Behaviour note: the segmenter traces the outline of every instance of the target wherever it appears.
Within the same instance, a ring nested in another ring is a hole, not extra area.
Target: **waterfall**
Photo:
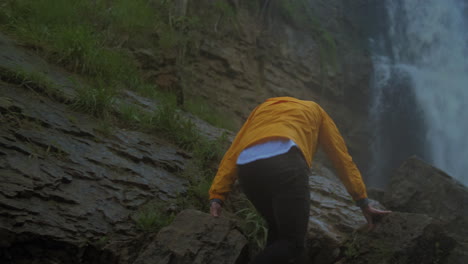
[[[384,187],[393,169],[397,168],[401,162],[409,156],[415,154],[445,171],[468,186],[468,110],[468,52],[467,7],[463,0],[386,0],[386,16],[387,31],[371,40],[374,69],[372,84],[372,99],[370,113],[373,135],[373,143],[371,147],[373,159],[369,172],[372,176],[368,180],[372,186]]]

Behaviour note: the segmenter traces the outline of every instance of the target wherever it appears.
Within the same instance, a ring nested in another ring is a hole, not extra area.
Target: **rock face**
[[[234,221],[223,217],[215,218],[206,213],[193,210],[185,210],[179,214],[170,226],[163,228],[151,242],[143,247],[133,264],[148,264],[152,263],[165,264],[177,263],[182,264],[241,264],[247,262],[246,255],[246,251],[247,239],[236,229],[236,225]]]
[[[446,173],[415,157],[413,157],[404,162],[392,178],[388,190],[385,195],[385,204],[393,210],[423,214],[442,220],[444,233],[456,241],[454,249],[449,254],[445,263],[468,263],[468,188],[457,181]]]
[[[456,263],[454,262],[447,262],[448,253],[455,247],[456,242],[443,230],[443,226],[436,222],[432,218],[425,215],[417,214],[399,213],[395,212],[388,216],[370,233],[355,233],[345,246],[344,257],[339,263],[361,264],[368,263],[382,264],[387,263],[420,263],[424,264],[441,263]]]
[[[436,263],[459,264],[468,262],[468,219],[467,215],[468,189],[440,170],[414,157],[403,163],[391,180],[390,187],[384,196],[384,204],[393,210],[406,212],[408,213],[394,213],[384,218],[373,233],[355,233],[351,239],[346,243],[342,252],[343,257],[339,263],[421,263],[425,264]]]
[[[420,213],[439,218],[443,218],[468,217],[468,188],[455,180],[444,172],[434,167],[415,157],[413,157],[404,162],[392,178],[384,198],[385,205],[395,210],[406,212]]]
[[[42,237],[52,240],[70,243],[76,245],[98,240],[110,232],[124,233],[132,228],[128,218],[130,213],[143,203],[154,198],[165,200],[172,198],[187,188],[187,180],[179,178],[173,174],[184,169],[188,157],[174,147],[155,138],[138,132],[113,129],[110,135],[103,135],[98,132],[99,126],[97,121],[78,113],[71,112],[66,106],[56,103],[47,98],[35,96],[21,88],[0,82],[0,118],[2,125],[0,129],[0,205],[2,209],[0,216],[0,228],[3,234],[9,234],[7,239],[2,239],[2,247],[13,247],[30,239],[36,240]]]
[[[333,263],[340,253],[339,249],[349,237],[352,232],[365,224],[366,222],[360,210],[354,203],[341,183],[339,183],[332,179],[319,175],[314,174],[309,178],[311,205],[310,217],[308,229],[308,240],[309,256],[314,262],[319,264],[326,263]]]
[[[279,13],[277,1],[270,1],[270,6],[262,12],[255,12],[247,8],[266,1],[236,1],[235,7],[236,19],[232,21],[225,17],[220,17],[219,29],[215,35],[212,28],[208,27],[198,49],[197,55],[190,58],[189,68],[190,76],[185,78],[182,73],[178,75],[171,53],[166,59],[156,58],[147,52],[137,51],[135,56],[140,59],[142,66],[149,74],[148,78],[169,89],[174,86],[180,76],[188,82],[183,88],[186,97],[198,96],[207,99],[223,112],[231,114],[238,127],[244,122],[252,109],[269,97],[284,96],[292,96],[318,102],[330,113],[344,133],[354,158],[358,163],[365,160],[368,134],[366,121],[369,92],[369,83],[372,67],[367,47],[367,37],[361,29],[361,9],[370,1],[322,0],[308,1],[311,11],[310,18],[321,22],[312,29],[307,25],[297,26]],[[193,12],[197,12],[213,1],[200,0],[195,3]],[[332,54],[327,58],[323,57],[326,49]]]
[[[154,263],[246,263],[245,254],[246,239],[237,229],[235,221],[224,218],[216,219],[198,211],[185,210],[168,226],[155,235],[136,234],[130,215],[141,205],[150,200],[170,200],[188,188],[188,181],[177,176],[186,166],[191,155],[152,135],[117,128],[107,129],[96,119],[73,110],[69,104],[76,94],[75,83],[70,80],[71,74],[48,64],[36,55],[18,48],[8,39],[0,35],[0,149],[0,263],[7,263],[107,263],[137,264]],[[268,97],[289,95],[318,101],[329,111],[351,141],[351,150],[363,148],[365,120],[364,110],[370,66],[369,59],[359,42],[359,31],[352,29],[356,7],[376,1],[366,0],[355,1],[335,0],[312,0],[324,28],[336,39],[339,64],[336,69],[321,66],[319,40],[276,17],[268,17],[265,27],[244,30],[257,21],[246,14],[241,1],[232,1],[239,10],[239,31],[234,36],[206,39],[200,47],[201,56],[194,59],[193,64],[196,73],[187,95],[195,94],[215,100],[220,108],[230,109],[243,120],[254,105]],[[410,159],[400,168],[383,200],[393,210],[403,211],[383,218],[375,231],[370,233],[357,231],[366,221],[340,183],[322,172],[310,177],[311,206],[308,241],[309,257],[317,264],[340,263],[434,263],[460,264],[468,263],[468,198],[467,189],[442,172],[416,159]],[[10,82],[1,75],[5,69],[44,73],[62,93],[60,100],[43,95],[44,91]],[[127,91],[123,99],[145,108],[155,109],[154,102]],[[221,133],[201,122],[195,122],[212,139]],[[110,239],[103,249],[95,245]],[[177,78],[169,76],[167,82],[179,82]],[[140,54],[151,65],[151,56]]]
[[[90,245],[116,234],[121,238],[134,236],[134,225],[129,216],[136,208],[152,199],[166,200],[175,198],[177,194],[186,190],[188,181],[175,175],[183,169],[191,156],[171,144],[158,139],[152,135],[116,128],[107,131],[99,120],[75,111],[69,106],[48,96],[43,96],[40,91],[0,81],[0,170],[0,263],[16,263],[33,258],[39,263],[82,263],[97,256],[96,250]],[[50,82],[64,91],[73,91],[68,75],[61,70],[49,65],[34,54],[22,51],[4,37],[0,35],[0,70],[32,72],[41,72],[50,76]]]
[[[357,29],[356,18],[348,15],[361,8],[361,4],[354,6],[347,1],[336,0],[330,1],[316,0],[309,3],[315,17],[320,23],[319,27],[331,35],[336,45],[337,67],[326,67],[333,61],[325,61],[321,56],[321,38],[312,31],[306,29],[308,25],[296,26],[279,14],[279,7],[273,2],[265,14],[265,21],[255,20],[255,16],[250,15],[242,6],[237,10],[239,25],[238,30],[226,27],[224,35],[205,40],[201,48],[201,57],[196,62],[196,71],[201,73],[195,76],[196,90],[186,92],[199,94],[216,100],[214,101],[228,110],[233,110],[244,118],[256,104],[271,96],[292,96],[319,101],[334,107],[333,112],[338,112],[341,107],[334,103],[344,103],[344,108],[364,112],[367,101],[369,75],[371,71],[370,59],[366,53],[365,38]]]
[[[133,263],[138,256],[138,263],[148,263],[144,256],[150,254],[152,246],[163,244],[169,246],[162,257],[190,263],[193,258],[202,263],[232,263],[241,258],[246,239],[235,228],[234,222],[223,218],[216,221],[203,213],[191,211],[181,214],[174,223],[175,227],[165,229],[154,242],[138,233],[131,216],[140,206],[151,200],[169,201],[174,199],[188,188],[188,181],[177,174],[184,170],[192,155],[152,135],[115,127],[105,127],[100,120],[74,110],[70,104],[76,94],[76,82],[71,82],[69,73],[50,65],[35,54],[23,50],[5,36],[0,36],[0,128],[0,263]],[[20,72],[25,75],[45,76],[49,85],[62,92],[57,97],[46,95],[47,91],[12,82],[8,74]],[[141,97],[127,90],[120,100],[154,110],[158,103]],[[187,114],[207,138],[216,139],[222,132]],[[133,250],[133,259],[121,257],[122,252]],[[187,239],[190,234],[193,238],[186,244],[175,243]],[[100,248],[105,244],[122,246],[117,249],[110,246],[105,249]],[[168,243],[178,231],[180,236]],[[148,250],[136,255],[146,245]],[[217,250],[218,254],[210,254],[210,250]],[[169,256],[172,249],[176,250],[173,256]],[[219,262],[222,258],[228,262]]]

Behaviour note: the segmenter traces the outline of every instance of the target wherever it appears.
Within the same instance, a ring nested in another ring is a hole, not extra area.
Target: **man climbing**
[[[210,196],[210,213],[216,217],[220,215],[222,204],[237,177],[243,191],[266,221],[269,229],[266,247],[254,259],[252,263],[300,263],[306,236],[310,204],[308,180],[308,171],[319,143],[333,163],[338,175],[348,192],[360,207],[368,223],[369,228],[373,228],[373,218],[390,212],[378,210],[369,205],[365,186],[360,173],[348,152],[344,141],[333,121],[325,111],[315,102],[302,100],[290,97],[279,97],[269,99],[255,108],[239,132],[222,160],[209,192]]]

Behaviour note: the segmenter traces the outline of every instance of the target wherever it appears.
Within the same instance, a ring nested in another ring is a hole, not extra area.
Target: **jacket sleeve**
[[[231,191],[233,183],[234,183],[237,177],[237,159],[242,149],[239,147],[242,140],[244,134],[252,119],[258,107],[251,112],[249,117],[240,130],[236,136],[230,147],[225,154],[220,164],[216,175],[213,181],[209,191],[209,199],[219,199],[223,201],[226,199],[228,193]]]
[[[232,144],[231,147],[225,154],[220,164],[216,175],[210,188],[209,193],[209,199],[219,199],[223,201],[226,199],[227,194],[231,191],[233,183],[234,183],[237,177],[237,165],[236,167],[237,156],[233,149]]]
[[[318,136],[319,143],[331,160],[341,181],[354,200],[359,202],[367,198],[366,188],[363,181],[359,170],[349,154],[343,138],[334,122],[328,114],[323,109],[319,107],[321,112],[322,120],[319,132],[319,138]]]

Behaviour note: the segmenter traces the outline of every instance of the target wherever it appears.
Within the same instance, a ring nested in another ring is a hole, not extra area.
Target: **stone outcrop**
[[[276,1],[272,1],[267,9],[261,12],[250,11],[248,7],[256,4],[246,4],[253,1],[237,1],[234,5],[236,18],[231,20],[225,17],[220,17],[220,28],[214,35],[212,27],[207,26],[203,39],[197,47],[196,55],[190,56],[186,61],[188,77],[178,71],[173,53],[167,53],[165,59],[154,56],[149,50],[137,50],[135,54],[150,79],[167,89],[183,89],[186,99],[194,96],[206,98],[223,113],[228,113],[238,127],[244,122],[252,109],[267,98],[279,96],[292,96],[308,100],[314,100],[323,106],[337,122],[339,128],[343,131],[355,160],[365,166],[368,136],[367,129],[367,112],[370,77],[372,67],[367,47],[367,37],[361,27],[362,8],[370,1],[319,0],[309,1],[312,19],[321,22],[315,24],[305,21],[306,25],[297,26],[280,14]],[[209,1],[205,0],[191,3],[195,13],[204,9]],[[172,88],[179,83],[180,79],[184,80],[183,87]],[[324,43],[323,31],[332,43]],[[331,54],[327,59],[324,55],[326,49]]]
[[[183,170],[189,156],[177,148],[150,135],[114,128],[107,134],[99,133],[99,122],[85,115],[71,111],[67,106],[56,103],[48,98],[35,95],[19,87],[0,82],[0,120],[2,124],[0,128],[0,208],[0,228],[2,235],[2,247],[14,247],[31,239],[37,241],[44,239],[76,245],[98,240],[109,233],[116,232],[123,234],[132,231],[132,223],[129,219],[129,214],[139,206],[151,199],[167,200],[186,190],[187,180],[177,177],[176,173]]]
[[[355,206],[352,200],[342,184],[335,179],[319,175],[321,173],[314,173],[309,179],[311,204],[310,215],[308,230],[308,241],[309,255],[314,264],[331,263],[338,258],[340,252],[339,248],[346,242],[353,231],[363,226],[366,222],[359,207]]]
[[[442,171],[421,160],[416,157],[412,157],[404,162],[391,179],[389,186],[384,198],[384,202],[389,208],[400,211],[424,214],[438,218],[445,218],[468,217],[468,188]]]
[[[392,178],[390,182],[389,188],[384,197],[384,203],[393,210],[423,214],[430,216],[441,221],[443,228],[445,234],[456,241],[454,249],[449,254],[445,263],[464,263],[468,262],[468,188],[444,172],[421,160],[416,157],[411,157],[403,163]]]
[[[392,178],[389,187],[383,198],[385,205],[395,211],[401,211],[406,213],[396,212],[384,218],[374,231],[370,233],[356,232],[346,243],[342,252],[343,257],[339,263],[418,263],[426,264],[435,263],[459,264],[468,262],[468,229],[467,206],[468,188],[464,186],[442,171],[413,156],[404,162]]]
[[[208,214],[193,210],[184,210],[175,219],[171,225],[162,229],[153,239],[149,244],[142,246],[136,259],[132,264],[148,264],[152,263],[165,264],[177,263],[184,264],[236,264],[247,263],[246,247],[247,241],[245,237],[237,230],[237,226],[234,220],[223,217],[215,218]]]
[[[0,263],[7,263],[92,263],[142,264],[147,263],[246,263],[246,240],[233,219],[214,218],[202,212],[187,210],[178,215],[172,224],[156,234],[137,233],[131,216],[136,209],[150,200],[170,201],[188,189],[188,181],[178,176],[185,168],[192,155],[153,135],[114,127],[109,129],[93,117],[73,110],[70,105],[76,95],[75,76],[47,63],[35,54],[22,49],[0,34],[0,185]],[[366,100],[366,88],[370,66],[369,59],[358,43],[357,31],[351,30],[349,35],[337,33],[353,25],[353,5],[348,1],[313,0],[323,26],[336,38],[340,65],[335,70],[319,64],[319,43],[315,36],[305,34],[299,29],[270,16],[267,28],[244,29],[255,22],[252,18],[239,21],[240,31],[230,38],[224,37],[204,40],[200,48],[200,56],[194,59],[193,66],[196,72],[189,95],[197,94],[214,100],[221,109],[230,109],[242,120],[253,106],[267,97],[289,95],[316,100],[329,110],[352,142],[351,150],[365,147],[365,116],[361,107]],[[416,159],[410,159],[400,168],[387,193],[375,191],[375,197],[397,212],[383,218],[373,232],[359,231],[366,221],[342,186],[329,171],[323,170],[310,176],[311,208],[308,235],[309,257],[316,263],[424,263],[457,264],[468,263],[468,249],[467,190],[444,173]],[[4,71],[45,74],[53,85],[54,91],[12,81],[3,75]],[[125,90],[116,103],[131,103],[153,112],[159,103]],[[187,114],[209,139],[218,137],[222,132]],[[151,64],[151,54],[143,53],[146,63]],[[373,1],[362,0],[353,2],[363,5]],[[242,2],[232,1],[237,8],[241,8]],[[247,16],[243,10],[239,9],[239,17]],[[275,34],[267,34],[272,28]]]
[[[111,263],[111,255],[98,250],[93,244],[114,239],[127,239],[135,236],[135,226],[130,216],[139,206],[153,199],[167,201],[186,191],[189,181],[178,176],[192,156],[174,145],[152,135],[126,129],[106,127],[100,120],[74,110],[70,103],[76,95],[76,82],[71,82],[72,75],[47,63],[35,54],[20,48],[5,36],[0,35],[0,76],[0,99],[0,189],[0,263],[16,263],[33,258],[39,263],[88,263],[102,255]],[[11,74],[19,73],[26,76],[41,76],[51,86],[41,87],[21,83],[11,79]],[[135,95],[126,95],[125,101],[146,107],[157,105]],[[50,95],[44,88],[57,88],[59,98]],[[214,137],[221,132],[211,128],[208,135]],[[196,125],[207,125],[200,122]]]
[[[370,233],[354,233],[349,241],[345,244],[345,248],[342,253],[344,256],[338,263],[356,264],[373,263],[377,264],[392,263],[419,263],[423,264],[442,263],[462,263],[460,262],[447,262],[448,253],[455,247],[456,242],[443,230],[443,226],[432,218],[426,215],[393,212],[391,215],[385,217],[375,229]]]

